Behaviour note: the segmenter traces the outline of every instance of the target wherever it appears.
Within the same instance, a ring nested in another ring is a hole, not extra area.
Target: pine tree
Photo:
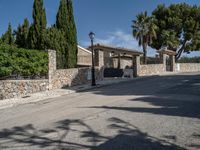
[[[24,20],[24,21],[23,25],[19,25],[17,31],[15,32],[16,36],[16,40],[15,42],[17,46],[23,48],[27,48],[28,46],[27,42],[28,42],[27,38],[28,40],[29,26],[29,22],[27,18]]]
[[[2,39],[1,37],[3,43],[11,45],[14,44],[14,39],[12,27],[10,22],[9,24],[8,26],[8,30],[5,32],[6,33],[2,35]]]
[[[43,6],[43,0],[34,0],[33,9],[33,23],[31,27],[31,31],[29,33],[29,40],[32,40],[30,41],[29,42],[29,48],[31,48],[43,50],[45,47],[45,37],[46,23],[47,25],[46,19],[46,15],[45,10]]]
[[[60,4],[56,19],[56,27],[60,30],[64,31],[65,32],[65,36],[67,41],[66,42],[65,54],[67,63],[67,67],[70,68],[76,67],[77,63],[77,39],[76,26],[74,20],[73,12],[73,8],[72,1],[70,0],[61,0],[60,3]]]
[[[157,40],[154,40],[151,46],[152,48],[156,49],[160,49],[163,47],[167,47],[172,50],[176,52],[176,62],[181,56],[183,52],[187,53],[191,51],[196,51],[200,50],[200,7],[195,5],[193,6],[189,5],[185,3],[182,3],[178,4],[170,4],[172,5],[166,7],[165,5],[158,5],[156,9],[154,10],[152,14],[156,19],[157,21],[154,23],[157,25],[158,29],[156,30],[157,36]]]

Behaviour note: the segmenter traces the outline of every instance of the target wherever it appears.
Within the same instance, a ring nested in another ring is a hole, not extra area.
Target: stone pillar
[[[166,70],[166,66],[167,68],[166,64],[167,54],[161,53],[160,54],[161,62],[163,65],[163,70],[165,73]]]
[[[133,71],[134,77],[138,77],[140,74],[140,56],[133,56],[132,58],[133,66],[136,66],[134,67],[133,67]]]
[[[95,57],[95,65],[96,67],[100,67],[104,66],[104,55],[103,51],[99,50],[95,50],[94,56],[95,54],[94,59]]]
[[[49,58],[48,69],[49,69],[48,72],[49,88],[49,90],[52,90],[53,88],[53,84],[52,84],[55,71],[56,71],[56,51],[54,50],[48,50],[48,60]]]
[[[99,66],[99,50],[95,49],[94,50],[94,64],[96,67]]]
[[[94,52],[95,56],[95,66],[98,67],[100,77],[98,78],[101,80],[103,80],[104,76],[104,52],[100,50],[95,50],[95,54]]]
[[[99,66],[100,68],[104,66],[104,52],[100,50],[99,51]]]
[[[170,58],[170,71],[175,72],[176,70],[175,56],[171,55]]]
[[[99,51],[99,68],[101,77],[100,78],[102,81],[104,78],[104,52],[100,50]]]

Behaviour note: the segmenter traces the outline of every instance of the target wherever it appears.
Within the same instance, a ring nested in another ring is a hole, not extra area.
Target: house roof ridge
[[[98,47],[112,48],[110,49],[122,50],[126,51],[133,52],[140,54],[144,54],[143,53],[137,50],[133,49],[131,49],[123,47],[117,47],[109,45],[101,44],[97,43],[99,44],[95,44],[94,47],[96,46],[96,47],[100,46]]]
[[[82,47],[83,46],[78,45],[78,49],[79,48],[89,53],[91,53],[91,51],[87,49]]]

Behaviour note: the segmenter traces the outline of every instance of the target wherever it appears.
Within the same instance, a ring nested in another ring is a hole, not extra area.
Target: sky
[[[79,45],[84,47],[88,47],[90,45],[90,41],[88,35],[91,30],[95,33],[95,43],[99,43],[118,47],[122,47],[129,48],[141,51],[141,47],[138,47],[138,43],[132,36],[132,30],[131,28],[132,22],[136,17],[137,14],[146,10],[150,16],[151,12],[155,9],[158,4],[164,4],[168,6],[173,3],[182,3],[184,2],[191,5],[196,5],[200,6],[200,0],[73,0],[74,10],[74,15],[77,29],[78,41]],[[24,18],[28,18],[31,23],[32,21],[32,10],[33,0],[0,0],[0,35],[2,35],[7,29],[9,21],[14,29],[16,29],[18,25],[23,23]],[[59,5],[59,0],[44,0],[44,6],[46,10],[47,19],[47,23],[49,27],[54,24],[56,19],[56,15]],[[189,55],[184,53],[184,56],[193,56],[197,55],[200,56],[200,52],[193,52]],[[148,55],[154,56],[156,51],[149,48]]]

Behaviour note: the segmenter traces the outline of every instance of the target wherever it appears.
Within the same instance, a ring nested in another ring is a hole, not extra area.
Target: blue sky
[[[200,5],[200,0],[122,0],[74,0],[74,12],[77,29],[78,35],[78,41],[81,46],[86,47],[89,45],[89,41],[88,34],[91,31],[95,32],[96,35],[95,40],[96,43],[102,43],[116,46],[120,47],[124,47],[136,49],[141,50],[138,46],[136,41],[132,38],[131,32],[132,34],[131,28],[132,20],[134,20],[136,15],[141,12],[147,10],[149,14],[155,9],[158,4],[164,4],[168,6],[173,3],[179,3],[184,2],[193,5]],[[22,23],[24,18],[27,17],[32,22],[32,10],[33,0],[0,0],[0,35],[6,31],[9,21],[16,30],[17,25]],[[44,0],[45,7],[47,16],[48,26],[50,26],[55,23],[55,18],[58,8],[59,4],[59,0]],[[154,55],[153,50],[149,50],[149,55]],[[200,57],[200,52],[196,53],[192,53],[191,55],[199,55]]]

